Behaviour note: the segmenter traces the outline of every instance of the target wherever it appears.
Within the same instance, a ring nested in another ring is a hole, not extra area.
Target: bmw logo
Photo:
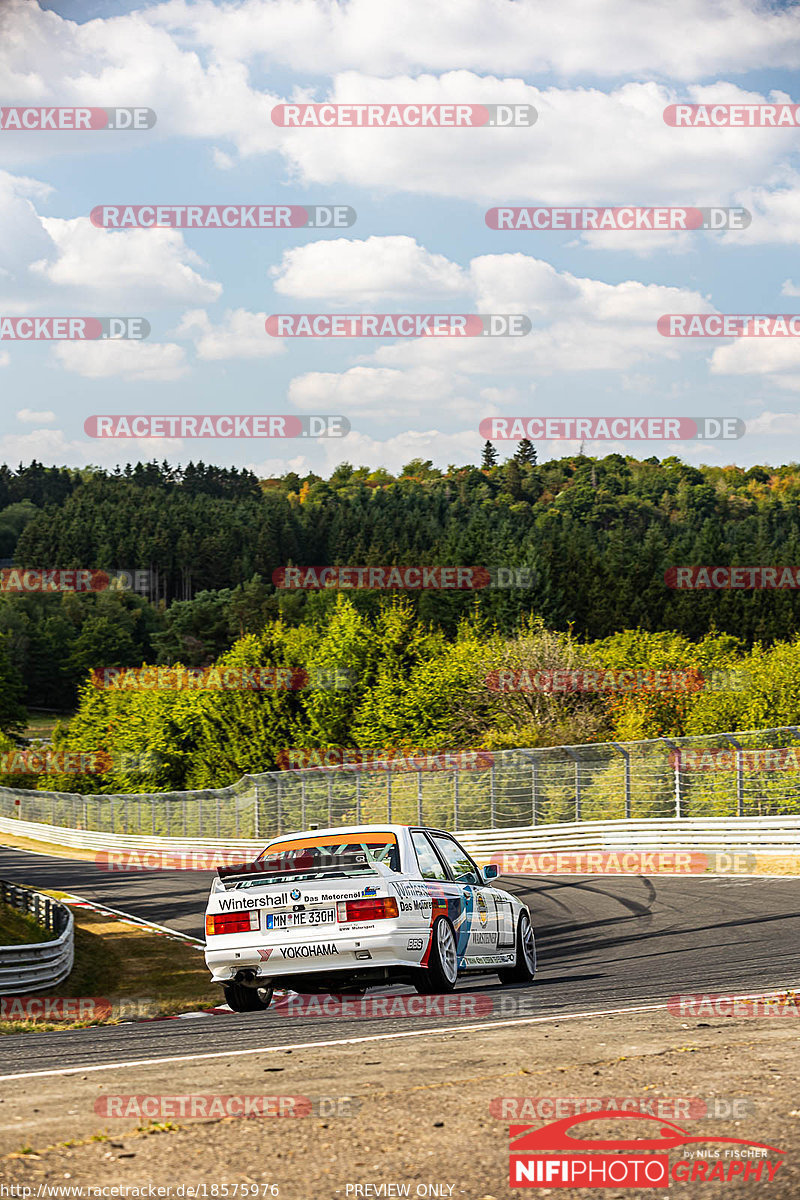
[[[291,891],[290,895],[292,900],[299,900],[301,894],[300,890],[296,889]]]

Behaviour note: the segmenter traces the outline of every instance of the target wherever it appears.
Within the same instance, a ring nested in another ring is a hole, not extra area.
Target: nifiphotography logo
[[[510,1125],[510,1187],[557,1188],[593,1187],[598,1188],[668,1188],[671,1182],[731,1182],[738,1179],[770,1184],[783,1164],[784,1151],[773,1146],[741,1139],[693,1135],[672,1122],[639,1113],[609,1110],[598,1113],[574,1114],[544,1126]],[[647,1122],[641,1138],[603,1139],[574,1137],[567,1132],[571,1127],[601,1119]],[[670,1165],[669,1151],[704,1143],[711,1148],[686,1151]]]

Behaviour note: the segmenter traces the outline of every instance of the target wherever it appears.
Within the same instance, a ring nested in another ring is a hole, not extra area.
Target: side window
[[[413,831],[411,835],[418,861],[422,878],[434,880],[447,880],[445,871],[426,835],[419,831]]]
[[[447,863],[457,883],[481,886],[483,881],[472,861],[458,844],[448,837],[431,833],[430,837]]]

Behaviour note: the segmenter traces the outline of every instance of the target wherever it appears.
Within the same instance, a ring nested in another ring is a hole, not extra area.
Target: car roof
[[[377,832],[392,832],[396,834],[408,833],[412,829],[424,829],[438,833],[447,832],[433,827],[417,825],[404,825],[388,822],[381,823],[331,827],[315,829],[299,830],[281,834],[271,838],[267,844],[296,837],[346,835]]]

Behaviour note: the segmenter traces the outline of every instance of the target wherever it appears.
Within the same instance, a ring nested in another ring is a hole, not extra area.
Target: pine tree
[[[533,466],[537,464],[537,453],[535,447],[529,439],[521,439],[514,457],[514,461],[520,466],[527,465]]]
[[[498,452],[488,439],[484,446],[482,456],[482,469],[487,470],[495,466],[498,461]]]

